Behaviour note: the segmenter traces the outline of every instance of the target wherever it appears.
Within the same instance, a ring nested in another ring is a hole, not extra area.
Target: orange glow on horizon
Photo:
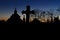
[[[0,21],[1,20],[7,21],[9,17],[5,16],[4,17],[0,17]]]
[[[0,17],[0,21],[1,20],[7,21],[9,17],[5,16],[4,17]],[[47,22],[47,18],[41,18],[37,20],[41,21],[39,22]],[[35,19],[33,17],[30,17],[29,22],[31,22]],[[23,15],[20,16],[22,17],[20,17],[23,22]],[[49,18],[49,21],[51,21],[51,18]],[[25,16],[25,18],[26,18],[26,17]]]

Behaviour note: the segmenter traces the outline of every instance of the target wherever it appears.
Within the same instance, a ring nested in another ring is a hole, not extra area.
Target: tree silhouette
[[[7,21],[7,22],[12,24],[13,22],[14,24],[19,23],[23,21],[21,20],[19,14],[18,16],[17,11],[15,7],[14,14],[12,14],[12,15]]]

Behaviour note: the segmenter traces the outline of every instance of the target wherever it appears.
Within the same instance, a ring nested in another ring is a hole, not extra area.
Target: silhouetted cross
[[[23,9],[22,14],[26,14],[26,22],[29,23],[29,17],[31,13],[34,14],[34,13],[33,9],[32,11],[30,11],[30,7],[29,4],[26,8],[26,11],[24,11]]]

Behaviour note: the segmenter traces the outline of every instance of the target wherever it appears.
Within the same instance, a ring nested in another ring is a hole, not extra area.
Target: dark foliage
[[[60,32],[60,22],[58,18],[54,18],[54,22],[49,22],[43,23],[36,19],[35,19],[31,22],[27,21],[29,22],[25,22],[21,20],[19,15],[17,13],[16,8],[13,15],[12,13],[12,15],[6,22],[4,21],[0,21],[0,32],[3,33],[7,32],[10,33],[23,33],[27,32],[31,33],[35,32],[33,33],[37,33],[50,32]],[[29,11],[26,11],[26,13],[29,13],[30,9]],[[28,19],[26,20],[29,20],[29,16]],[[32,10],[31,12],[33,12]]]

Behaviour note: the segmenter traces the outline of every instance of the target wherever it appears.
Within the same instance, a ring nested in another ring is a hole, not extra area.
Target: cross
[[[33,9],[31,12],[30,10],[30,6],[28,6],[30,5],[26,6],[26,11],[24,11],[23,9],[22,14],[26,14],[26,22],[29,23],[29,18],[30,14],[34,14],[34,13]]]

